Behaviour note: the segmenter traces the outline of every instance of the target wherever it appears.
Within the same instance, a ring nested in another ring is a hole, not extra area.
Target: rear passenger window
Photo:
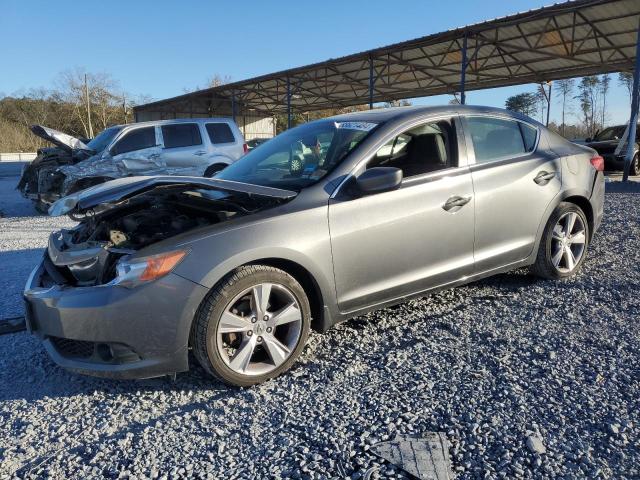
[[[201,145],[202,141],[199,129],[197,124],[185,123],[183,124],[175,124],[165,125],[161,127],[164,144],[164,148],[171,148],[192,146],[197,145]]]
[[[111,149],[111,154],[115,156],[116,155],[152,147],[156,145],[155,131],[155,127],[146,127],[133,130],[125,134]]]
[[[235,142],[235,138],[231,129],[229,125],[225,123],[206,123],[206,129],[208,133],[210,139],[213,144],[231,143]]]
[[[526,152],[531,152],[535,149],[537,137],[537,129],[528,125],[523,123],[519,123],[522,133],[524,141],[525,147]]]
[[[507,157],[521,155],[526,152],[522,134],[519,126],[519,122],[487,117],[467,117],[466,122],[474,147],[476,163],[483,163]]]

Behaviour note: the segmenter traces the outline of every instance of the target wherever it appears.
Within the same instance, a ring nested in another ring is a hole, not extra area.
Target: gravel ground
[[[0,477],[107,478],[185,477],[236,478],[355,478],[403,478],[402,472],[370,454],[370,445],[400,435],[419,435],[430,430],[446,432],[457,478],[639,478],[640,474],[640,343],[638,336],[640,272],[640,194],[607,194],[605,222],[590,248],[588,260],[578,277],[560,283],[538,280],[518,271],[372,313],[338,326],[325,335],[313,334],[301,360],[290,373],[252,389],[232,389],[212,380],[198,367],[172,381],[164,379],[135,382],[106,381],[70,374],[52,364],[36,340],[24,333],[0,337]],[[60,225],[58,220],[33,216],[30,207],[9,191],[12,182],[0,182],[0,260],[2,297],[0,318],[19,313],[19,292],[30,269],[45,243],[47,231]]]

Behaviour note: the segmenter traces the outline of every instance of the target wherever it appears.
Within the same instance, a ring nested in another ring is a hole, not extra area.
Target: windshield
[[[90,141],[87,145],[90,149],[97,153],[105,149],[111,141],[123,127],[118,126],[116,127],[111,127],[106,129]]]
[[[624,134],[625,128],[624,126],[618,126],[614,127],[610,127],[605,129],[601,132],[597,134],[594,140],[600,141],[617,140],[621,138]]]
[[[323,120],[306,124],[287,131],[252,150],[239,160],[219,173],[216,178],[271,187],[298,191],[318,181],[334,168],[370,134],[377,124],[369,122],[338,122],[330,120]]]

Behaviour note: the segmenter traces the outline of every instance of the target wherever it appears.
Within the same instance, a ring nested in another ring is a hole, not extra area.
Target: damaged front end
[[[33,200],[39,210],[44,211],[49,204],[60,198],[65,182],[65,175],[60,169],[76,164],[92,157],[95,153],[86,145],[78,139],[52,129],[35,124],[31,129],[34,134],[55,144],[56,147],[40,148],[37,153],[37,157],[24,168],[16,188],[21,192],[24,197]]]
[[[119,193],[114,198],[127,197],[120,200],[108,200],[95,204],[87,199],[87,192],[94,191],[95,202],[109,194],[109,190],[104,191],[104,184],[84,192],[78,197],[66,197],[53,206],[51,210],[60,213],[67,213],[80,222],[75,228],[56,232],[51,235],[45,260],[45,268],[50,281],[59,285],[76,286],[92,286],[112,284],[126,285],[131,277],[131,265],[126,262],[137,252],[147,246],[192,230],[225,222],[272,207],[286,200],[292,195],[269,196],[219,189],[206,184],[224,183],[210,179],[198,179],[195,184],[176,183],[176,177],[150,177],[136,182],[136,177],[132,177],[134,188],[128,178],[110,182]],[[156,179],[171,178],[164,183]],[[83,201],[92,206],[82,208]]]

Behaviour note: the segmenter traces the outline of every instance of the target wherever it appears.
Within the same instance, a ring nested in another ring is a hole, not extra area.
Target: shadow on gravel
[[[0,319],[14,317],[23,315],[24,310],[22,297],[22,293],[29,274],[40,260],[42,256],[43,249],[39,248],[32,248],[32,249],[0,251]]]

